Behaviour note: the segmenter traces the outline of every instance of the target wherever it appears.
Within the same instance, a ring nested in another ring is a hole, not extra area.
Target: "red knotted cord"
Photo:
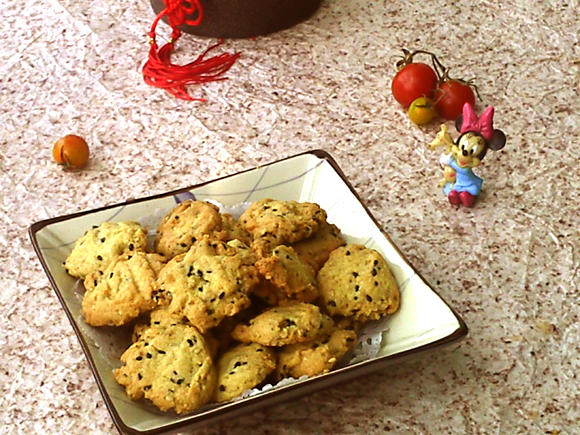
[[[178,26],[185,24],[193,26],[198,25],[204,16],[199,0],[164,0],[166,7],[157,16],[153,23],[149,34],[151,46],[148,60],[142,69],[145,82],[150,85],[162,88],[181,99],[191,101],[207,101],[202,98],[194,98],[189,95],[186,89],[186,85],[200,84],[212,81],[225,80],[224,73],[228,71],[240,55],[240,53],[229,54],[225,53],[205,60],[205,56],[224,41],[220,39],[216,44],[212,45],[193,61],[185,65],[171,64],[170,57],[174,49],[174,45],[181,35]],[[167,16],[172,32],[169,42],[159,49],[156,40],[155,28],[163,16]],[[187,16],[193,16],[197,13],[196,19],[187,19]]]

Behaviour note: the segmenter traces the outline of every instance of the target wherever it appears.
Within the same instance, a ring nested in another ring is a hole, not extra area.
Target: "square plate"
[[[388,237],[382,233],[377,222],[362,202],[332,157],[323,150],[314,150],[212,181],[166,193],[93,210],[41,221],[30,226],[29,232],[34,248],[83,348],[103,397],[117,427],[122,433],[143,434],[155,434],[181,430],[284,401],[370,372],[409,355],[456,341],[467,334],[467,325],[412,267]],[[182,416],[172,413],[163,413],[149,403],[131,401],[113,378],[113,369],[121,365],[118,358],[129,345],[130,331],[108,328],[91,328],[83,322],[81,313],[82,285],[66,273],[62,265],[76,240],[87,230],[106,221],[137,220],[153,232],[161,217],[183,199],[215,200],[227,207],[268,197],[277,199],[315,202],[327,211],[329,221],[339,227],[348,243],[358,243],[377,250],[387,259],[401,290],[401,308],[387,319],[387,332],[376,357],[341,367],[325,374],[273,388],[253,396],[220,405],[206,406],[191,414]]]

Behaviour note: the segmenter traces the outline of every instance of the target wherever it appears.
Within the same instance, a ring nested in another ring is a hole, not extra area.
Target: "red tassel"
[[[181,35],[178,25],[186,24],[195,26],[199,24],[204,16],[199,0],[165,0],[166,8],[159,13],[154,21],[149,34],[151,46],[148,60],[142,69],[145,82],[150,85],[162,88],[180,99],[191,101],[206,101],[205,99],[191,97],[186,89],[186,85],[195,85],[213,81],[218,81],[228,79],[223,76],[231,67],[240,55],[240,53],[230,54],[226,53],[206,59],[205,56],[211,51],[222,44],[223,40],[211,46],[193,61],[185,65],[171,64],[170,57],[174,49],[174,45]],[[156,40],[155,30],[158,23],[166,14],[173,30],[169,42],[159,49]],[[193,20],[188,20],[186,16],[193,16],[197,11],[197,17]]]

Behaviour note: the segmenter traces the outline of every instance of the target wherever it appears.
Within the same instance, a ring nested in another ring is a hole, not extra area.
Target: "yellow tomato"
[[[418,125],[428,124],[435,116],[436,114],[433,101],[431,99],[424,97],[419,97],[412,102],[408,110],[408,115],[412,122]]]
[[[67,167],[78,168],[85,166],[89,158],[89,148],[87,142],[82,137],[75,135],[66,135],[58,140],[54,145],[53,150],[53,157],[56,162]]]

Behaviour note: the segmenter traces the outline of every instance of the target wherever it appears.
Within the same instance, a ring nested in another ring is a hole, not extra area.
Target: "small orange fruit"
[[[422,125],[428,123],[435,117],[436,113],[433,102],[431,99],[424,97],[419,97],[412,102],[408,110],[408,115],[412,122],[418,125]]]
[[[67,167],[76,168],[82,168],[88,162],[89,156],[89,148],[87,142],[82,137],[75,135],[66,135],[58,140],[54,145],[53,150],[53,157],[56,162]]]

